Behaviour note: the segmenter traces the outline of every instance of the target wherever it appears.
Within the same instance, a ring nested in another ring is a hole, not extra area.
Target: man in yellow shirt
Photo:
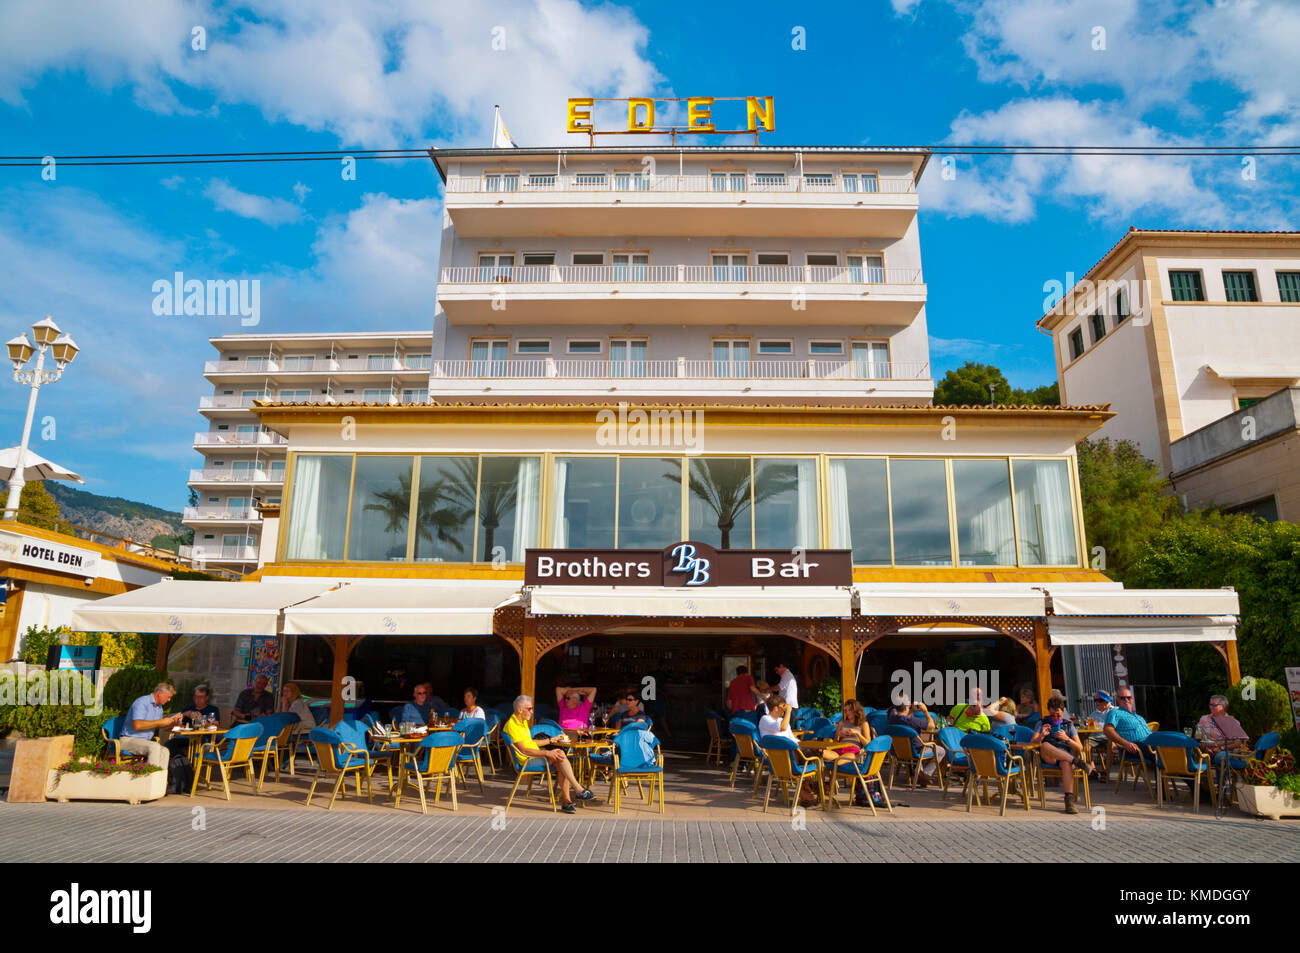
[[[529,724],[534,708],[532,696],[520,695],[514,701],[514,714],[503,724],[502,731],[509,739],[514,749],[522,758],[538,758],[550,762],[551,769],[560,779],[562,802],[561,810],[567,814],[577,813],[569,792],[575,790],[580,801],[591,801],[597,796],[589,790],[582,788],[565,753],[560,748],[545,748],[540,746],[553,744],[558,737],[548,737],[532,738]]]

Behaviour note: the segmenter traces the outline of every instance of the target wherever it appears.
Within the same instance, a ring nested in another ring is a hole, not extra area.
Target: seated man
[[[396,720],[399,724],[409,722],[423,726],[430,722],[432,715],[432,707],[429,700],[431,689],[426,683],[422,683],[413,688],[413,700],[405,704]]]
[[[267,691],[268,679],[265,675],[258,675],[254,679],[251,687],[242,691],[236,701],[231,717],[233,723],[245,723],[262,716],[272,714],[274,710],[274,697]]]
[[[1090,762],[1100,757],[1100,781],[1109,781],[1110,743],[1103,735],[1091,735],[1085,743]],[[1095,709],[1086,716],[1091,723],[1087,727],[1104,727],[1111,711],[1116,707],[1112,703],[1112,696],[1104,690],[1099,690],[1094,693]]]
[[[149,764],[166,770],[170,757],[168,750],[153,738],[158,728],[175,726],[184,719],[183,712],[168,716],[163,714],[163,708],[175,696],[176,688],[169,682],[159,682],[151,694],[141,696],[133,701],[123,721],[119,737],[119,750],[125,753],[145,755]]]
[[[1118,707],[1112,709],[1108,712],[1104,730],[1105,737],[1125,750],[1131,756],[1141,755],[1149,764],[1154,762],[1154,755],[1144,747],[1138,747],[1151,733],[1146,721],[1134,712],[1135,698],[1132,688],[1126,686],[1119,689],[1116,696]]]
[[[905,695],[898,699],[897,704],[890,709],[887,720],[887,725],[900,725],[910,727],[917,731],[936,730],[938,725],[925,704],[920,702],[913,704]],[[918,786],[924,788],[930,783],[930,778],[939,769],[939,765],[948,753],[941,745],[926,745],[919,737],[911,739],[912,756],[919,758],[927,747],[934,752],[935,758],[924,760],[918,779]]]
[[[979,697],[975,695],[969,704],[954,707],[949,714],[949,721],[963,732],[977,731],[987,733],[992,729],[988,716],[984,714]]]
[[[557,707],[559,714],[559,723],[562,729],[585,731],[589,724],[589,720],[597,690],[595,687],[557,686],[556,691]]]
[[[193,689],[192,703],[181,712],[192,727],[201,726],[206,720],[211,719],[214,724],[220,719],[219,707],[211,704],[211,690],[206,684],[200,684]]]
[[[1227,713],[1228,700],[1225,695],[1215,694],[1209,700],[1209,713],[1198,721],[1195,734],[1202,750],[1211,756],[1215,765],[1220,765],[1231,749],[1244,745],[1249,742],[1249,736],[1239,721]]]
[[[515,750],[524,758],[537,758],[549,761],[551,770],[560,782],[562,803],[561,810],[567,814],[577,813],[571,797],[571,791],[577,791],[578,800],[592,801],[597,795],[581,786],[564,751],[551,746],[557,739],[553,737],[532,738],[529,724],[534,708],[532,696],[520,695],[514,701],[514,714],[502,725],[502,732],[509,740]]]

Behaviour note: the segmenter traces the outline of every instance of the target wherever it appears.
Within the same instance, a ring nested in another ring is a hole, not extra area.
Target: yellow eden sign
[[[631,98],[623,99],[569,98],[567,114],[567,132],[572,133],[586,133],[590,135],[662,134],[733,134],[775,131],[773,97],[693,97],[682,99]],[[619,102],[627,104],[627,129],[596,129],[591,115],[596,102]],[[720,128],[714,114],[717,103],[745,102],[746,117],[745,126],[738,128]],[[656,121],[656,106],[664,103],[685,103],[685,123],[659,125]]]

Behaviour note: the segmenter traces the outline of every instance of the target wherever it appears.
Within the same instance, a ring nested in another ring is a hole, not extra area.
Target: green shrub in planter
[[[1229,713],[1239,721],[1252,740],[1256,740],[1264,734],[1273,731],[1285,731],[1293,726],[1289,694],[1285,687],[1271,680],[1259,678],[1253,679],[1244,678],[1228,690]],[[1253,698],[1244,698],[1242,693],[1253,694]]]
[[[1294,756],[1300,758],[1300,732],[1293,728],[1290,728],[1280,734],[1280,747],[1286,750]]]
[[[109,678],[104,689],[104,707],[122,711],[126,711],[134,700],[146,694],[150,694],[159,682],[171,680],[166,672],[160,672],[153,668],[141,666],[133,666],[120,669]],[[167,707],[169,713],[181,710],[178,706],[189,701],[178,694]]]
[[[811,705],[821,711],[826,717],[830,717],[841,711],[842,706],[842,697],[840,681],[836,678],[827,677],[820,682],[813,691]]]
[[[64,705],[14,706],[0,706],[0,738],[16,731],[26,738],[36,738],[69,735],[74,735],[74,751],[78,754],[97,754],[103,747],[102,729],[106,720],[120,713],[113,710],[106,710],[96,715],[87,715],[83,708]]]

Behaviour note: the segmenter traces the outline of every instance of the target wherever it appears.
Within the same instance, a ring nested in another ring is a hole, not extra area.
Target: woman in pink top
[[[596,687],[575,687],[561,686],[556,688],[556,695],[559,712],[559,723],[561,728],[571,730],[584,730],[588,727],[590,714],[596,693]]]

